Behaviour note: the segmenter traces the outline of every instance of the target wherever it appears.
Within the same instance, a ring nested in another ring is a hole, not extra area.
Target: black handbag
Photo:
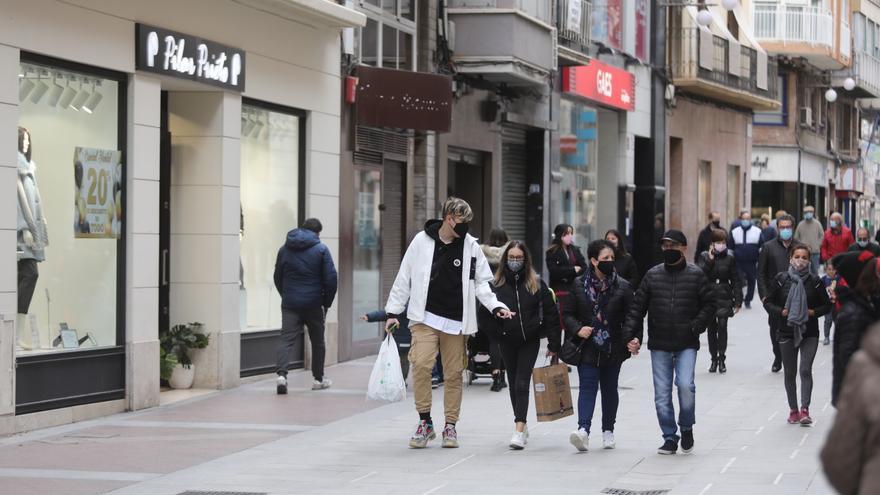
[[[588,341],[576,337],[581,343],[575,344],[571,339],[563,338],[561,346],[558,355],[561,360],[567,364],[574,366],[579,365],[582,358],[582,351],[584,344]]]

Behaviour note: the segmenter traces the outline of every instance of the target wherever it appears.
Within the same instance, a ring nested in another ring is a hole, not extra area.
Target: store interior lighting
[[[31,91],[35,88],[36,84],[34,81],[28,78],[25,78],[20,81],[19,96],[19,101],[23,101],[30,95]]]
[[[49,86],[43,78],[44,73],[41,70],[40,76],[32,93],[30,98],[32,103],[37,103],[41,100],[48,90]],[[48,77],[48,71],[44,74]]]
[[[81,79],[79,91],[75,97],[70,104],[70,108],[75,111],[79,111],[79,110],[86,102],[91,95],[90,93],[84,90],[83,86],[88,83],[88,79]]]
[[[64,90],[64,86],[58,83],[57,77],[53,80],[53,84],[48,98],[48,102],[50,106],[54,107],[57,105]]]
[[[70,104],[78,92],[70,84],[72,80],[68,79],[67,84],[58,103],[62,109],[68,108]]]
[[[92,114],[96,108],[103,98],[103,96],[97,89],[100,85],[100,81],[93,81],[92,94],[88,99],[82,106],[82,110],[87,113]]]

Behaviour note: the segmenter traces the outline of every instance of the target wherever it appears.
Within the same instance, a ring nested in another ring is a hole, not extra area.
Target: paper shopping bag
[[[573,415],[573,410],[570,384],[566,365],[559,363],[533,369],[533,383],[537,416],[537,422],[549,422]]]

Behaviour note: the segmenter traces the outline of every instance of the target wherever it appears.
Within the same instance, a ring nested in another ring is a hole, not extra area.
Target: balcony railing
[[[559,45],[583,53],[588,53],[591,37],[591,20],[592,6],[590,0],[557,0],[557,28]],[[573,3],[580,4],[580,21],[577,29],[572,29],[571,10]]]
[[[853,63],[853,71],[858,77],[857,81],[859,86],[863,87],[871,93],[875,97],[880,97],[880,59],[879,59],[868,53],[859,50],[855,52]]]
[[[523,13],[548,25],[552,25],[552,2],[547,0],[451,0],[447,3],[449,8],[497,9],[512,9]]]
[[[800,43],[825,46],[829,48],[833,47],[833,17],[831,13],[821,8],[792,5],[756,5],[754,14],[755,34],[759,40],[786,44],[791,43]]]
[[[669,59],[674,81],[701,80],[738,92],[769,100],[776,100],[778,96],[778,67],[774,61],[767,60],[766,88],[759,87],[758,64],[758,52],[752,48],[740,45],[732,47],[739,53],[732,53],[729,39],[703,32],[698,28],[681,28],[670,32],[669,36],[670,44]],[[711,50],[703,50],[702,43],[711,38]],[[742,102],[743,98],[737,95],[730,95],[729,101]]]
[[[850,27],[848,23],[845,22],[841,23],[840,44],[840,49],[841,55],[847,58],[851,58],[852,52],[852,37]]]

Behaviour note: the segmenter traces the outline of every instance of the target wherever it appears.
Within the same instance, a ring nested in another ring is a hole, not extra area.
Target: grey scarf
[[[800,346],[803,340],[809,318],[807,299],[803,281],[809,276],[809,268],[799,273],[794,267],[790,267],[788,273],[790,279],[792,283],[784,308],[788,310],[787,324],[794,329],[794,344],[796,348]]]

